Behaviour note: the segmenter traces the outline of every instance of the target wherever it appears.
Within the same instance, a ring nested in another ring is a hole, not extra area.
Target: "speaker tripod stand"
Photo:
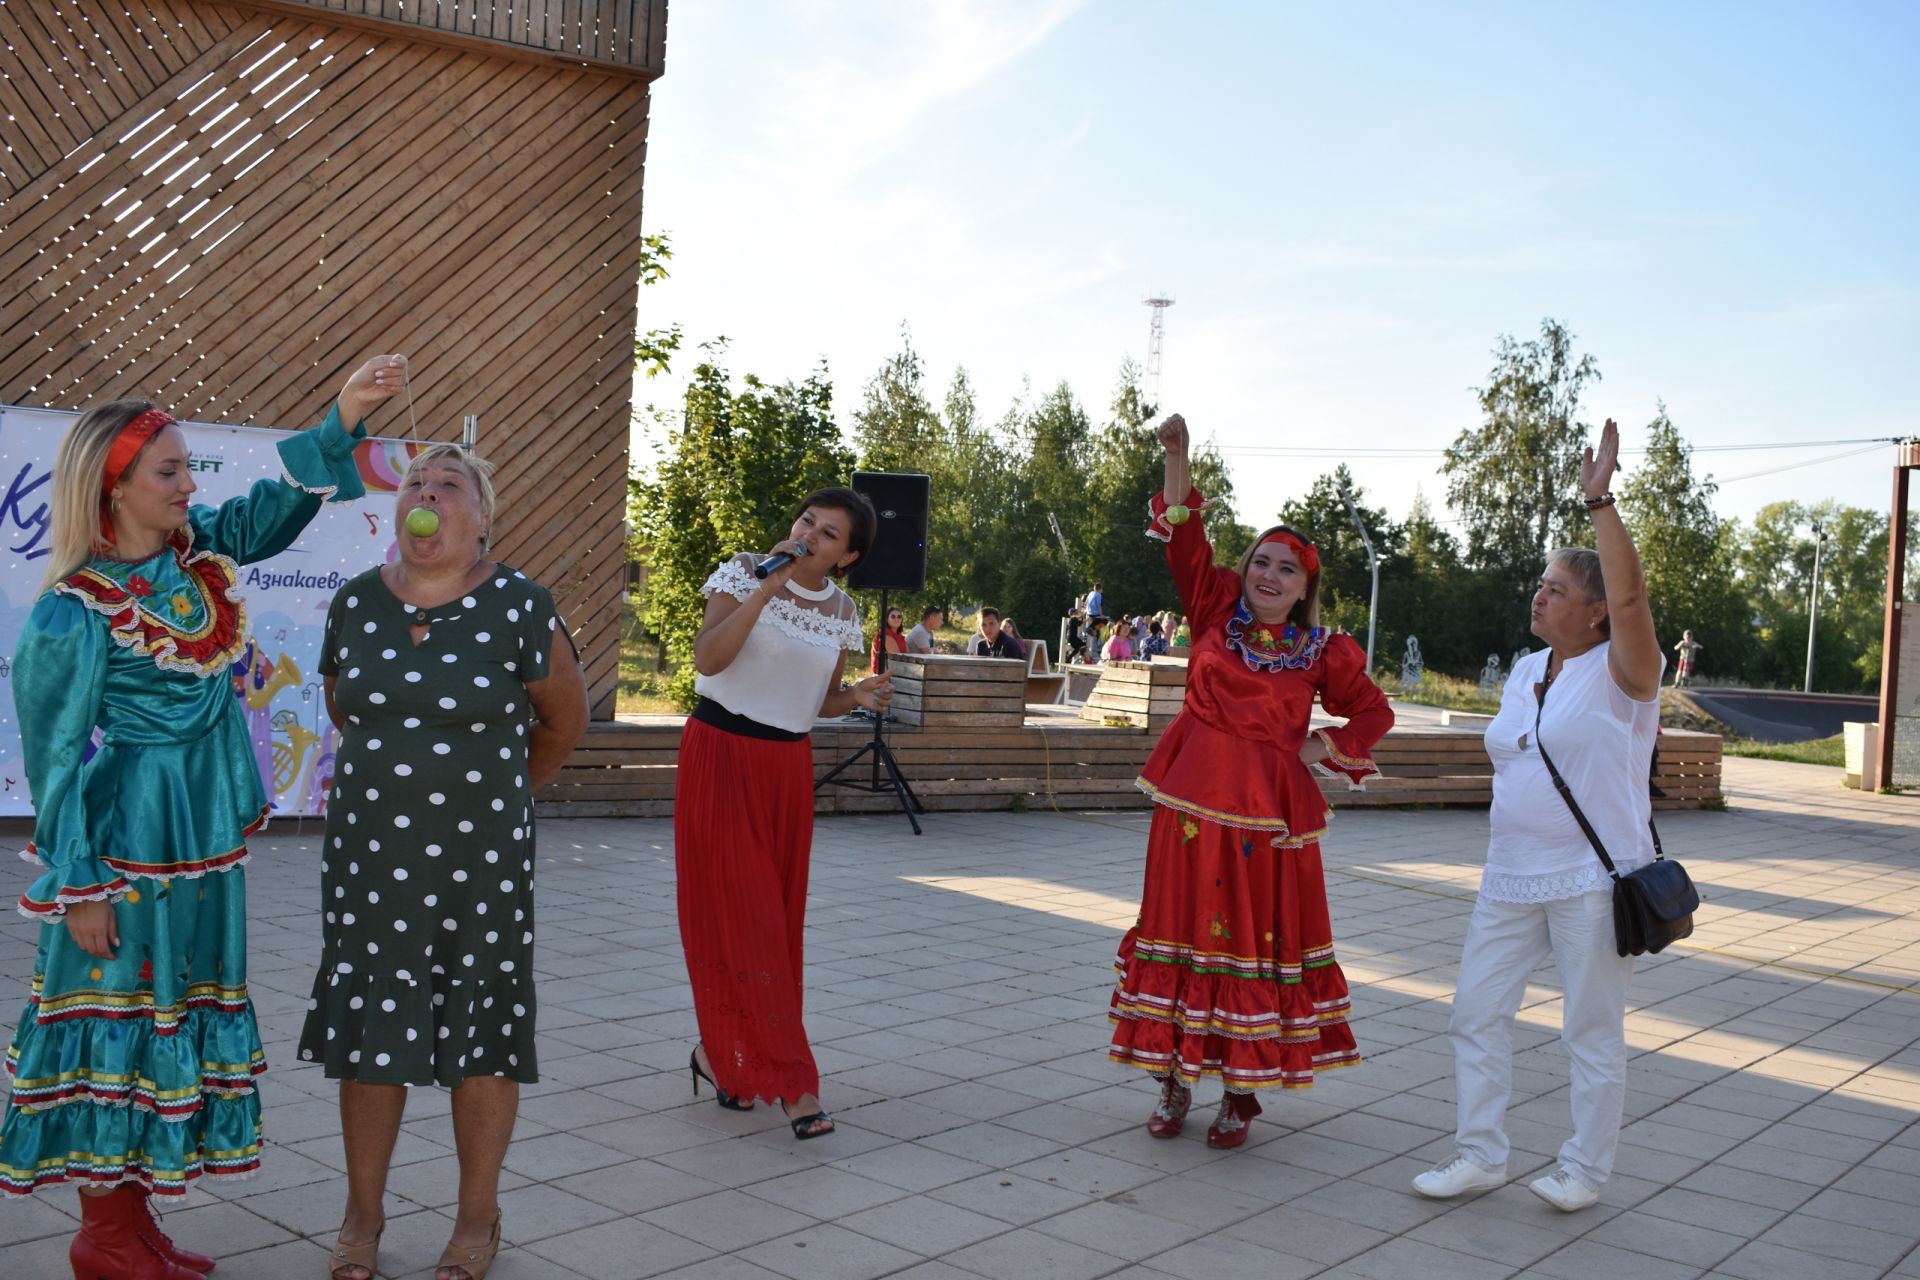
[[[927,812],[903,777],[892,753],[884,741],[885,712],[875,711],[872,738],[816,782],[815,792],[830,784],[872,794],[885,794],[889,789],[895,794],[917,837],[924,833],[915,815]],[[866,781],[840,777],[863,758],[869,758],[870,776]],[[884,674],[890,662],[883,636],[878,647],[876,674]],[[882,589],[880,597],[880,626],[884,630],[889,609],[888,591]],[[886,780],[881,779],[884,768]]]

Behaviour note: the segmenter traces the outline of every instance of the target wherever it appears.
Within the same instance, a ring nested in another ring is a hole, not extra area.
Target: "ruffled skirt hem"
[[[534,984],[511,974],[477,981],[455,981],[436,973],[427,981],[355,972],[341,975],[324,962],[314,981],[298,1050],[301,1061],[320,1063],[328,1079],[348,1079],[367,1084],[456,1086],[469,1077],[500,1076],[524,1084],[538,1083]]]

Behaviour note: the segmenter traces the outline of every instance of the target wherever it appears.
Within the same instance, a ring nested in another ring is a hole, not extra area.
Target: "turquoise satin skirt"
[[[0,1131],[0,1190],[21,1193],[69,1180],[100,1187],[134,1181],[161,1195],[178,1195],[201,1174],[246,1174],[259,1168],[262,1117],[254,1081],[266,1065],[246,982],[246,903],[244,870],[236,867],[195,878],[141,879],[115,908],[120,945],[112,961],[80,951],[60,919],[42,924],[31,994],[6,1058],[13,1089]]]

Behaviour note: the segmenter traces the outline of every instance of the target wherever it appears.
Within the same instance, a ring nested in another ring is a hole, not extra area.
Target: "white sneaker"
[[[1575,1212],[1591,1206],[1599,1200],[1599,1190],[1572,1169],[1563,1166],[1552,1174],[1540,1178],[1529,1184],[1531,1191],[1563,1212]]]
[[[1490,1190],[1506,1183],[1506,1171],[1489,1169],[1464,1155],[1457,1155],[1450,1161],[1412,1179],[1412,1187],[1419,1194],[1428,1198],[1445,1199],[1476,1191]]]

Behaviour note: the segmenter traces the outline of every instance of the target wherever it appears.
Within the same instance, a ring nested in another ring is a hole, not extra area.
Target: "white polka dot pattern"
[[[522,675],[544,671],[524,659],[550,647],[558,620],[546,591],[517,573],[505,571],[454,603],[426,610],[429,625],[416,645],[402,604],[372,570],[336,595],[322,651],[321,674],[336,677],[335,699],[352,727],[341,739],[328,815],[327,846],[342,853],[322,863],[323,894],[340,908],[325,915],[322,961],[300,1046],[301,1058],[322,1063],[328,1075],[373,1083],[454,1084],[472,1074],[499,1074],[530,1083],[537,1079],[531,972],[534,837],[526,755],[531,709]]]

